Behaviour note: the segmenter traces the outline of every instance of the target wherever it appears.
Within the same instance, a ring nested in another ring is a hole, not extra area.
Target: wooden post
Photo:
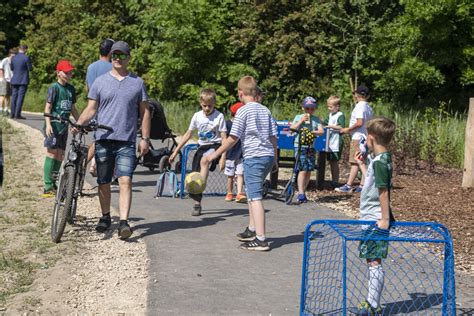
[[[474,188],[474,98],[470,98],[470,102],[469,106],[465,137],[465,148],[464,163],[463,176],[462,187],[467,188]]]

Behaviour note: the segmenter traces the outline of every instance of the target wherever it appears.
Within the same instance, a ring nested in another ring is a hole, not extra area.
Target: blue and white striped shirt
[[[274,149],[271,140],[271,136],[277,136],[277,130],[276,123],[272,116],[270,111],[264,106],[255,102],[251,102],[246,104],[238,110],[234,119],[230,135],[240,138],[242,143],[243,157],[247,158],[267,156],[274,156]]]

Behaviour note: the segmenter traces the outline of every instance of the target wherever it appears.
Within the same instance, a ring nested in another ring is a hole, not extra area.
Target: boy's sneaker
[[[245,231],[236,235],[239,241],[251,241],[255,239],[256,237],[256,233],[255,231],[251,232],[247,226],[245,230]]]
[[[201,214],[202,208],[200,204],[195,204],[193,207],[192,216],[200,216]]]
[[[267,241],[261,241],[257,239],[259,238],[255,238],[254,240],[241,244],[240,248],[247,250],[254,251],[267,251],[270,249],[269,245]]]
[[[231,202],[233,199],[233,193],[227,193],[225,199],[226,202]]]
[[[110,215],[106,216],[103,215],[99,220],[98,224],[96,226],[95,230],[101,233],[105,232],[111,225],[111,219]]]
[[[53,190],[44,190],[44,191],[41,195],[41,197],[46,198],[56,197],[55,196],[55,191]]]
[[[373,308],[368,301],[363,301],[365,302],[360,303],[357,308],[352,308],[349,310],[351,315],[364,316],[375,316],[382,315],[382,310],[379,306],[379,308]]]
[[[235,201],[238,203],[247,203],[247,198],[245,194],[246,193],[241,193],[237,194]]]
[[[298,194],[297,199],[297,201],[299,204],[308,202],[308,200],[306,196],[304,195],[306,194]]]
[[[358,186],[352,191],[355,193],[360,193],[361,192],[363,187],[362,186]]]
[[[344,185],[335,189],[335,191],[345,193],[350,193],[354,190],[353,189],[350,185],[346,184],[344,184]]]
[[[127,221],[121,219],[118,230],[118,235],[121,240],[123,240],[127,239],[132,235],[132,231]]]

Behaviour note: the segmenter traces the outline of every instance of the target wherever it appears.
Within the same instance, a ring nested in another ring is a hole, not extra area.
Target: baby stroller
[[[154,140],[161,140],[163,144],[166,142],[162,148],[155,149],[151,143],[149,152],[138,160],[138,164],[148,168],[151,171],[158,170],[160,173],[169,168],[170,170],[169,157],[177,145],[176,139],[176,135],[173,134],[167,123],[163,107],[158,101],[153,100],[149,102],[151,115],[151,123],[150,138]],[[180,152],[174,167],[175,172],[178,173],[181,171],[181,154]]]

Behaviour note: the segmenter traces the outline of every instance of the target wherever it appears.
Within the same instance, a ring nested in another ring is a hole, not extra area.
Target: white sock
[[[259,236],[261,235],[256,235],[256,237],[258,240],[263,242],[264,240],[265,242],[265,235]]]
[[[256,231],[255,227],[253,227],[249,225],[248,228],[251,232],[255,232]]]
[[[369,286],[368,296],[367,300],[374,309],[380,307],[380,303],[382,291],[384,286],[384,273],[381,265],[378,265],[374,267],[369,267],[369,279],[368,288]]]

